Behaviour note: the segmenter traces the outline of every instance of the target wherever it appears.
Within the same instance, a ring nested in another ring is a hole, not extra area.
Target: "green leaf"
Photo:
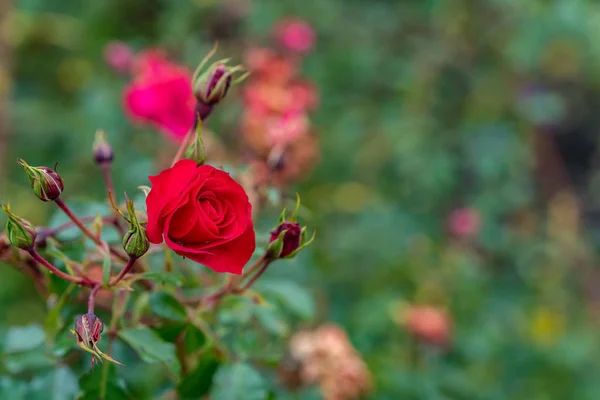
[[[97,368],[82,376],[79,381],[79,385],[82,393],[77,400],[124,400],[135,399],[129,393],[113,364],[107,363],[102,365],[102,368]]]
[[[174,321],[183,322],[187,320],[187,312],[184,306],[170,294],[165,292],[153,292],[150,297],[150,304],[153,311],[157,316]]]
[[[286,336],[289,332],[289,328],[278,311],[270,307],[263,306],[261,307],[256,307],[254,311],[254,315],[266,331],[277,336],[282,337]]]
[[[257,283],[257,290],[266,295],[271,295],[282,304],[282,306],[300,318],[307,320],[312,319],[315,313],[315,304],[313,299],[308,291],[295,283],[290,281],[278,280],[270,280]]]
[[[136,352],[144,362],[151,363],[160,362],[166,365],[176,378],[179,379],[181,368],[178,360],[176,356],[175,346],[162,340],[158,334],[149,328],[144,327],[123,330],[119,332],[119,337],[136,351]]]
[[[188,325],[185,332],[184,342],[185,348],[187,353],[193,353],[202,348],[206,344],[207,340],[205,333],[197,327],[193,325]]]
[[[43,346],[38,347],[38,348],[23,352],[4,354],[3,359],[4,364],[7,370],[13,374],[50,367],[55,365],[56,361],[46,354]]]
[[[7,376],[2,376],[0,379],[0,399],[21,400],[25,400],[28,389],[28,383],[20,381],[15,380]]]
[[[68,367],[60,366],[35,378],[30,384],[28,397],[29,399],[60,400],[69,400],[74,399],[79,390],[78,380],[74,374]]]
[[[6,337],[4,347],[5,351],[9,353],[15,353],[33,349],[39,347],[44,343],[45,335],[44,331],[38,324],[33,324],[22,327],[14,327],[9,330]]]
[[[185,400],[195,400],[201,398],[208,393],[212,385],[214,376],[219,366],[219,361],[212,352],[207,352],[198,362],[196,368],[187,375],[180,383],[177,388],[180,399]]]
[[[182,286],[185,280],[183,276],[179,274],[171,272],[150,272],[139,275],[136,279],[146,279],[154,282],[163,284],[167,286]]]
[[[175,322],[176,323],[170,322],[157,327],[153,327],[153,329],[156,333],[160,335],[163,340],[167,342],[174,342],[182,333],[187,327],[187,323]]]
[[[267,396],[267,392],[265,382],[257,371],[249,364],[240,362],[223,366],[219,369],[214,378],[213,389],[211,395],[211,400],[265,400]]]

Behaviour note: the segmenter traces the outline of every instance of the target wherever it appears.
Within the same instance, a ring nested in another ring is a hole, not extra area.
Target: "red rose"
[[[151,123],[175,141],[181,141],[192,127],[195,121],[195,101],[190,82],[191,74],[187,69],[169,61],[158,51],[147,50],[136,57],[135,63],[133,67],[134,81],[127,86],[124,91],[124,104],[127,114],[135,121],[141,123]]]
[[[255,250],[255,237],[251,214],[251,205],[243,188],[225,172],[208,165],[199,166],[192,160],[186,159],[178,162],[158,175],[149,177],[152,184],[152,188],[146,200],[148,218],[147,233],[149,241],[156,244],[161,243],[164,239],[169,247],[178,254],[202,264],[218,272],[225,272],[240,274]]]

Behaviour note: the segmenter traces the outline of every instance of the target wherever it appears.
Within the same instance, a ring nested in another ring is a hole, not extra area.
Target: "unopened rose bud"
[[[215,47],[201,63],[194,74],[192,81],[192,85],[195,96],[198,102],[210,106],[217,104],[226,96],[229,89],[232,85],[238,83],[246,77],[244,75],[234,80],[234,75],[245,70],[241,65],[231,67],[227,65],[228,59],[220,60],[212,64],[202,73],[203,67],[216,50]]]
[[[82,349],[92,354],[92,358],[91,362],[92,366],[97,362],[100,363],[104,359],[117,364],[122,365],[122,364],[101,351],[98,346],[104,326],[100,319],[93,312],[89,312],[78,317],[75,323],[75,328],[76,329],[69,331],[76,336],[77,345]]]
[[[75,324],[75,331],[78,344],[83,345],[89,348],[93,348],[99,341],[104,328],[104,326],[100,319],[94,313],[88,313],[77,317]]]
[[[95,161],[98,165],[102,165],[111,163],[114,158],[114,154],[112,148],[106,139],[106,135],[104,131],[98,130],[96,133],[95,140],[93,146],[93,156]]]
[[[10,211],[10,204],[5,206],[0,206],[7,215],[8,219],[6,227],[6,233],[8,241],[14,246],[26,250],[33,249],[37,235],[35,228],[31,222],[15,215],[15,214]]]
[[[279,222],[275,229],[270,234],[270,239],[267,248],[267,257],[273,260],[284,258],[292,258],[302,249],[312,243],[315,236],[314,232],[310,240],[306,241],[306,227],[302,227],[296,221],[296,216],[300,206],[300,199],[298,198],[296,208],[289,221],[285,219],[286,210],[284,209],[280,217]]]
[[[148,251],[149,247],[149,242],[146,235],[145,230],[142,228],[141,230],[135,229],[130,229],[125,235],[123,239],[123,247],[128,255],[132,257],[138,258],[142,256]]]
[[[60,195],[65,187],[62,179],[58,173],[54,170],[44,166],[34,167],[29,166],[24,160],[19,160],[19,164],[23,166],[28,177],[32,188],[37,197],[44,201],[55,201]]]
[[[137,218],[132,200],[127,199],[128,218],[131,226],[124,236],[122,242],[124,249],[129,256],[133,258],[138,258],[144,255],[148,250],[150,246],[150,243],[147,237],[146,231],[144,227],[142,227]]]
[[[280,235],[283,235],[281,247],[276,256],[278,258],[284,258],[300,247],[302,236],[302,227],[296,222],[285,222],[281,224],[274,230],[270,234],[270,243],[276,243]],[[275,250],[275,246],[273,246],[273,250]]]
[[[194,86],[194,93],[197,99],[206,104],[212,105],[221,101],[226,95],[231,85],[232,80],[232,76],[228,71],[228,67],[224,64],[218,64],[216,65],[199,76]]]

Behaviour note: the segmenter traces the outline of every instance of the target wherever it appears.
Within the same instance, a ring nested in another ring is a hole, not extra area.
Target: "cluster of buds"
[[[286,209],[282,210],[277,226],[270,233],[270,239],[267,247],[266,258],[273,260],[278,259],[293,258],[304,248],[311,244],[315,237],[316,231],[314,231],[311,239],[307,240],[307,227],[301,227],[296,219],[300,206],[300,199],[298,195],[296,207],[289,220],[286,217]]]
[[[326,324],[313,331],[300,331],[291,338],[289,346],[289,355],[280,366],[279,374],[284,384],[291,389],[309,385],[319,385],[324,399],[329,400],[351,400],[360,398],[370,391],[371,379],[368,369],[361,356],[352,345],[343,329],[333,324]]]
[[[450,344],[452,325],[450,317],[446,310],[440,307],[425,305],[415,305],[413,306],[403,307],[398,316],[398,321],[408,332],[421,341],[426,344],[440,348],[446,348]]]
[[[315,164],[318,158],[318,147],[316,137],[312,131],[308,113],[314,110],[319,102],[316,90],[310,82],[298,78],[300,53],[291,54],[268,48],[253,48],[248,51],[246,64],[252,73],[248,83],[244,88],[244,110],[240,130],[241,137],[259,161],[263,163],[266,173],[274,177],[277,184],[286,184],[306,174]],[[274,35],[280,40],[282,30],[279,24]],[[285,37],[294,36],[294,32],[290,35],[287,28]],[[302,46],[308,50],[311,47]],[[307,27],[304,22],[303,27]]]
[[[217,45],[213,49],[202,61],[194,73],[192,79],[192,90],[197,102],[196,105],[196,115],[202,120],[206,119],[211,113],[213,106],[217,104],[223,100],[227,94],[231,86],[239,83],[245,79],[247,76],[242,65],[228,66],[229,58],[216,61],[205,69],[204,68],[206,64],[216,51]],[[238,72],[242,74],[235,77]]]

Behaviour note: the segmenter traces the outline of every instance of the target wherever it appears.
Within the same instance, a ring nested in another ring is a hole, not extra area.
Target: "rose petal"
[[[206,266],[219,273],[224,273],[241,274],[245,265],[251,258],[256,246],[253,226],[251,221],[244,232],[236,238],[209,249],[191,249],[174,242],[166,236],[166,244],[176,253]]]

